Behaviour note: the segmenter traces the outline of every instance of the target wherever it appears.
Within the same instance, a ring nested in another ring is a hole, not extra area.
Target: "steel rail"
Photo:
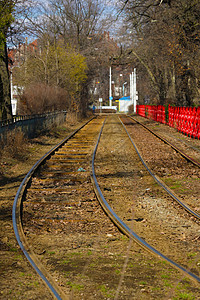
[[[164,255],[149,244],[143,239],[140,237],[122,221],[110,206],[104,197],[99,185],[95,174],[95,170],[94,163],[97,150],[100,140],[103,129],[106,119],[105,120],[103,124],[93,153],[91,167],[91,180],[93,184],[94,190],[99,201],[99,202],[104,210],[108,216],[113,222],[120,230],[122,232],[130,238],[134,240],[138,244],[146,250],[158,257],[163,259],[166,261],[178,270],[180,271],[191,279],[198,283],[200,283],[200,277],[199,277],[172,260]]]
[[[173,192],[172,191],[159,177],[152,172],[152,171],[144,161],[137,147],[133,141],[125,126],[121,120],[120,120],[127,134],[128,135],[130,140],[136,151],[141,161],[147,170],[150,174],[161,187],[176,201],[179,205],[196,218],[200,220],[200,215],[194,211],[187,205],[181,201],[177,195]]]
[[[23,200],[29,183],[33,175],[40,166],[59,148],[70,139],[88,123],[96,117],[93,117],[73,132],[58,144],[49,151],[41,158],[37,161],[24,178],[18,190],[14,200],[12,211],[12,216],[14,232],[18,243],[21,249],[29,262],[38,274],[43,280],[47,286],[54,297],[55,298],[60,300],[63,299],[68,299],[68,296],[62,292],[62,291],[52,278],[50,275],[37,258],[31,248],[27,241],[23,231],[22,224],[22,210]]]
[[[169,133],[167,134],[170,138],[171,137],[184,144],[188,147],[198,152],[200,152],[200,148],[199,150],[198,148],[191,145],[190,145],[186,142],[181,139],[177,138],[172,135],[169,134]]]
[[[156,133],[151,129],[146,126],[135,119],[131,116],[127,116],[131,119],[132,119],[137,123],[143,127],[147,130],[151,132],[152,134],[156,136],[164,142],[169,145],[176,151],[181,155],[187,160],[194,164],[195,165],[199,167],[200,167],[200,163],[195,160],[181,150],[166,139],[157,133]]]

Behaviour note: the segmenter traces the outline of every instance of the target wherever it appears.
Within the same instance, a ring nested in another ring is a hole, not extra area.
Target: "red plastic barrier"
[[[166,123],[165,118],[165,107],[161,105],[159,105],[158,104],[157,109],[156,121],[164,124]]]
[[[143,117],[145,117],[145,105],[138,105],[137,104],[136,109],[137,114]]]
[[[176,129],[184,134],[193,138],[195,138],[200,139],[200,107],[196,108],[188,107],[173,107],[169,105],[168,108],[168,123],[166,123],[166,109],[164,106],[160,105],[156,106],[146,105],[137,105],[137,114],[143,117],[145,117],[161,123],[166,124]]]

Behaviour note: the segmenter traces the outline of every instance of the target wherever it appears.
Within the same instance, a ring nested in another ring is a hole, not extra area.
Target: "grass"
[[[165,287],[169,287],[172,288],[174,286],[168,281],[170,280],[165,279],[164,281],[164,285]]]
[[[9,251],[13,252],[17,252],[18,250],[18,249],[14,247],[9,243],[8,245],[9,247]]]
[[[70,260],[65,260],[61,261],[61,264],[69,264],[70,262]]]
[[[27,139],[25,139],[23,132],[19,129],[15,129],[11,131],[8,131],[4,137],[0,140],[0,157],[5,159],[6,158],[8,157],[18,159],[23,161],[26,160],[27,156]]]
[[[125,235],[121,235],[121,240],[126,241],[127,241],[128,237]]]
[[[77,256],[81,256],[83,254],[80,252],[72,252],[68,255],[72,257]]]
[[[173,300],[195,300],[195,298],[192,293],[180,292],[181,293],[177,293],[175,297],[173,297]]]
[[[20,255],[16,255],[15,258],[17,260],[23,260],[23,257]]]
[[[188,253],[187,256],[191,258],[192,257],[194,257],[199,253],[195,252],[190,252],[192,253]]]
[[[90,266],[92,268],[96,267],[96,264],[94,263],[90,263],[89,267]]]
[[[161,261],[161,260],[157,262],[164,265],[168,264],[167,263],[167,262],[163,260]]]
[[[67,284],[69,286],[73,289],[80,291],[81,290],[84,288],[84,285],[73,283],[70,281],[68,281]]]
[[[128,266],[130,268],[134,268],[134,264],[133,263],[129,263]]]
[[[57,252],[54,251],[48,251],[48,254],[53,255]]]
[[[180,191],[181,192],[183,192],[187,190],[188,189],[184,189],[183,186],[183,182],[177,181],[178,180],[174,180],[171,178],[166,178],[165,181],[168,186],[172,189],[176,190],[176,189]]]
[[[179,291],[183,289],[186,289],[190,287],[190,282],[188,278],[185,278],[180,281],[182,282],[179,282],[179,283],[176,288],[178,289],[176,290],[180,290]]]
[[[110,297],[114,298],[113,297],[114,292],[109,290],[108,286],[107,288],[104,284],[99,286],[99,290],[100,290],[103,296],[108,298],[108,297],[112,298]]]
[[[138,283],[141,285],[147,285],[147,282],[146,281],[142,281]]]
[[[161,278],[166,279],[170,279],[170,274],[163,274],[162,273]]]

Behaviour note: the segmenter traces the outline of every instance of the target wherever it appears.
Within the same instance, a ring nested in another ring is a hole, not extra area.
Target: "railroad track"
[[[183,153],[187,155],[187,151],[194,154],[193,155],[193,160],[200,164],[200,155],[199,157],[200,149],[200,144],[198,141],[184,135],[180,135],[174,128],[168,127],[167,128],[170,130],[166,131],[165,128],[167,126],[145,118],[143,118],[137,115],[133,117],[129,116],[132,119],[139,124],[145,128],[150,131],[154,131],[152,132],[159,137],[159,136],[165,141],[173,144],[174,149],[176,148],[183,149]],[[192,154],[188,155],[192,157]]]
[[[169,262],[174,266],[177,267],[176,263],[166,257],[154,248],[149,245],[130,229],[119,217],[107,202],[101,190],[96,177],[95,172],[94,164],[95,152],[93,158],[93,174],[94,188],[96,189],[96,193],[102,206],[110,217],[121,230],[123,232],[130,237],[134,238],[139,244],[163,258]],[[146,163],[141,156],[139,151],[137,147],[134,143],[129,133],[124,124],[128,124],[130,128],[130,118],[121,117],[121,122],[125,130],[128,135],[131,142],[145,167],[151,175],[156,181],[172,198],[178,202],[180,206],[186,210],[190,214],[199,220],[200,219],[200,215],[194,211],[188,206],[180,200],[178,196],[168,187],[164,183],[163,181],[150,170]],[[185,269],[179,266],[180,270],[185,271],[195,279],[199,282],[199,277],[194,274],[192,274]],[[197,166],[196,162],[191,159],[191,163]],[[184,152],[180,151],[180,155],[184,156]],[[188,160],[188,156],[186,154],[184,159]],[[169,143],[171,148],[173,145]],[[166,143],[166,139],[164,142]],[[96,153],[96,148],[95,151]]]
[[[92,120],[81,127],[49,152],[37,162],[25,177],[16,195],[13,207],[13,224],[16,237],[21,248],[29,261],[50,289],[53,295],[58,299],[67,299],[66,295],[59,287],[47,271],[39,261],[37,256],[33,250],[34,245],[28,244],[28,237],[29,233],[42,229],[48,232],[53,223],[55,230],[64,230],[67,224],[74,229],[77,224],[81,224],[80,231],[85,226],[93,222],[90,214],[90,210],[93,205],[93,201],[87,201],[86,208],[89,212],[87,218],[82,218],[76,213],[76,209],[82,205],[85,200],[80,198],[80,193],[84,186],[88,184],[89,176],[90,175],[89,162],[96,138],[102,125],[103,118],[98,118]]]
[[[181,199],[167,184],[152,171],[152,167],[148,166],[148,163],[144,161],[139,150],[137,146],[134,142],[127,130],[125,124],[129,124],[128,125],[129,128],[136,124],[143,127],[146,131],[151,133],[155,138],[153,139],[153,143],[156,144],[156,140],[159,141],[163,142],[176,151],[182,157],[185,159],[185,164],[187,160],[188,161],[190,165],[194,166],[199,177],[200,179],[200,174],[199,170],[200,166],[200,163],[185,153],[176,146],[157,133],[147,127],[143,124],[131,117],[127,119],[124,119],[123,125],[128,135],[143,164],[148,171],[155,180],[176,202],[190,214],[194,216],[197,220],[200,220],[200,214],[194,210],[188,205],[181,200]],[[169,156],[165,162],[167,165],[167,160],[170,160]],[[145,138],[145,141],[148,141],[148,138]],[[161,153],[160,159],[162,159],[162,155]],[[129,123],[130,118],[132,123]],[[156,152],[156,146],[154,149],[155,149]],[[181,158],[181,162],[182,164],[182,160]],[[149,149],[151,146],[150,144]],[[169,167],[167,168],[170,168],[170,164]]]
[[[138,124],[143,127],[148,131],[152,133],[153,135],[157,137],[165,143],[169,145],[171,147],[181,155],[187,160],[192,163],[192,164],[197,166],[200,167],[200,162],[194,158],[188,155],[183,151],[175,145],[175,142],[173,143],[168,140],[164,137],[158,133],[151,129],[147,126],[140,122],[136,119],[132,117],[129,118],[131,119]],[[175,139],[172,135],[168,134],[168,136],[186,145],[187,145],[188,148],[190,148],[199,153],[200,151],[200,149],[196,147],[194,147],[180,139],[176,138]]]
[[[91,157],[97,136],[98,139],[92,159],[92,180],[96,194],[101,204],[106,212],[113,221],[127,236],[136,241],[139,245],[165,260],[179,270],[200,284],[200,278],[195,274],[185,268],[167,257],[150,245],[137,234],[125,223],[120,218],[107,202],[104,196],[106,190],[110,191],[104,187],[103,192],[98,182],[98,175],[95,174],[95,157],[103,129],[102,125],[105,119],[104,117],[95,119],[90,122],[57,146],[36,164],[23,181],[19,190],[16,196],[13,211],[13,222],[16,236],[22,249],[39,274],[49,287],[54,295],[57,299],[68,299],[67,291],[63,291],[55,282],[37,258],[41,254],[35,255],[34,251],[38,252],[37,245],[33,252],[27,242],[29,234],[35,231],[45,230],[48,232],[52,232],[52,223],[55,231],[72,234],[77,231],[81,232],[88,231],[92,231],[96,232],[98,225],[97,216],[94,212],[95,207],[100,214],[94,198],[91,194],[90,175],[90,169]],[[192,213],[194,217],[198,219],[199,215],[195,212],[187,209],[188,213]],[[85,198],[85,189],[88,189],[88,193],[87,198]],[[23,215],[20,214],[23,207]],[[21,220],[24,226],[22,230]]]

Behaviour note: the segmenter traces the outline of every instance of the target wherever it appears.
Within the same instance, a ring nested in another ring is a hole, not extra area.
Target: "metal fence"
[[[54,126],[59,125],[65,122],[67,112],[65,111],[61,111],[57,112],[52,112],[44,114],[36,115],[15,116],[12,120],[6,120],[0,121],[0,138],[5,135],[8,131],[11,131],[17,128],[18,128],[23,132],[26,137],[31,138],[36,137],[40,132],[45,131],[53,127]]]

